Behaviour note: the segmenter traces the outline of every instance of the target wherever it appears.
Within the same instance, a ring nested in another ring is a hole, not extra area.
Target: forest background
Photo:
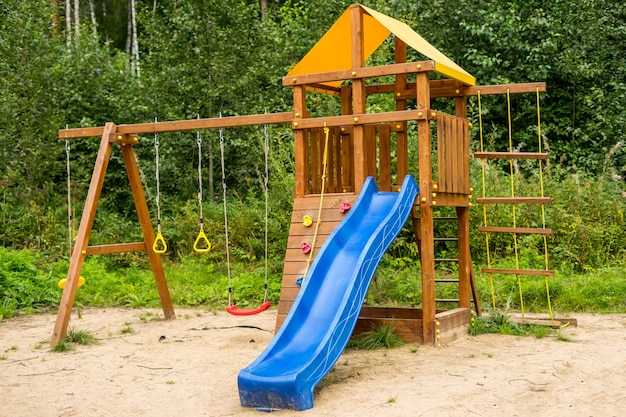
[[[291,90],[282,87],[282,77],[298,62],[351,3],[338,0],[234,1],[203,0],[0,0],[0,317],[55,307],[61,295],[56,283],[68,272],[69,240],[74,237],[93,168],[99,140],[83,139],[66,143],[57,139],[58,129],[104,125],[109,120],[118,124],[291,111]],[[543,170],[546,192],[554,201],[546,208],[547,226],[555,231],[549,238],[550,268],[558,271],[550,284],[556,307],[565,310],[626,311],[626,227],[624,222],[626,157],[626,4],[604,0],[507,1],[435,0],[426,3],[391,0],[371,0],[362,3],[404,22],[486,85],[546,81],[548,91],[541,95],[542,144],[551,156]],[[237,301],[242,305],[257,303],[262,294],[267,246],[270,299],[277,301],[290,218],[293,183],[293,143],[289,126],[269,127],[269,236],[265,243],[264,152],[262,127],[227,129],[223,132],[231,263],[226,262],[219,138],[217,131],[159,134],[162,226],[170,248],[164,257],[174,301],[179,305],[222,305],[226,302],[229,270],[233,277]],[[84,270],[88,284],[78,294],[78,305],[159,305],[145,257],[139,254],[89,258]],[[113,153],[91,239],[94,244],[130,241],[141,236],[120,154]],[[415,243],[408,226],[385,256],[367,302],[419,306],[419,262]],[[535,98],[513,100],[516,150],[533,151],[537,147]],[[488,146],[507,146],[506,102],[486,99],[481,107]],[[156,220],[154,136],[142,136],[136,149],[151,211]],[[193,253],[192,244],[198,230],[198,133],[201,137],[204,221],[213,249],[206,256]],[[494,285],[499,307],[519,308],[518,285],[504,278]],[[531,309],[545,310],[547,303],[543,280],[525,279],[523,287]],[[544,257],[542,241],[527,237],[520,253],[523,265],[542,264]],[[503,265],[514,263],[511,242],[493,239],[492,262]],[[537,167],[515,166],[518,187],[532,189],[539,184]],[[485,238],[472,227],[472,255],[476,270],[486,263]],[[505,193],[510,184],[506,169],[493,169],[487,173],[490,186]],[[338,103],[313,95],[308,104],[314,115],[335,112]],[[372,63],[390,62],[392,42],[386,41],[370,59]],[[491,300],[489,279],[477,274],[482,299]],[[481,188],[481,166],[472,162],[473,189]],[[368,112],[389,107],[391,102],[369,101]],[[476,127],[479,107],[472,98],[469,117]],[[70,161],[70,219],[68,228],[67,157]],[[482,209],[472,210],[472,226],[482,224]],[[531,225],[539,219],[521,211],[519,222]],[[472,128],[474,150],[478,145],[478,131]],[[454,266],[445,266],[441,273],[454,273]],[[509,212],[494,212],[505,220]],[[440,252],[454,251],[445,245]]]

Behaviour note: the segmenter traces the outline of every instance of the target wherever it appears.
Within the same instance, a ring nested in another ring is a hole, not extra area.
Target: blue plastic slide
[[[240,401],[243,406],[268,410],[275,409],[305,410],[313,407],[313,389],[332,368],[345,348],[354,328],[371,279],[384,253],[400,231],[412,209],[418,188],[414,178],[408,174],[405,178],[400,192],[378,192],[374,181],[371,177],[367,179],[357,200],[342,222],[329,236],[314,261],[295,301],[282,326],[268,346],[256,360],[240,372],[238,378]]]

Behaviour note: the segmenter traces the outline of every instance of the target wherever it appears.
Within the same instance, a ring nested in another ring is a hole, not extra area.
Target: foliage
[[[31,313],[43,311],[53,305],[58,304],[61,295],[55,290],[56,282],[52,282],[51,278],[53,274],[51,268],[37,252],[28,250],[16,251],[0,248],[0,317],[11,318],[19,312]]]

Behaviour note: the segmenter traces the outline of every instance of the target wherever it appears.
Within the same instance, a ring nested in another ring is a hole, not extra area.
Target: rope
[[[223,129],[221,127],[219,130],[220,147],[221,165],[223,196],[224,224],[227,264],[228,290],[228,305],[231,306],[232,304],[232,296],[231,273],[230,265],[229,242],[228,224],[227,205],[226,197],[227,189],[225,174],[224,149]],[[221,118],[221,112],[220,115]]]
[[[233,303],[233,295],[232,280],[230,268],[229,242],[227,209],[226,198],[226,189],[224,146],[223,129],[219,129],[220,141],[220,155],[222,175],[222,181],[224,208],[224,219],[227,261],[228,289],[228,306],[227,311],[231,314],[240,316],[256,314],[269,308],[271,304],[268,300],[269,263],[268,256],[269,226],[269,195],[268,191],[269,173],[269,137],[268,126],[264,125],[264,143],[265,175],[263,183],[263,187],[265,196],[265,261],[264,270],[265,274],[264,287],[264,300],[262,304],[259,308],[252,310],[240,310]]]
[[[481,93],[479,89],[477,95],[478,101],[479,123],[480,151],[484,153],[483,128],[481,97]],[[482,197],[486,198],[486,181],[485,177],[486,165],[486,159],[481,159],[482,171]],[[493,274],[489,272],[490,285],[492,300],[492,306],[495,312],[496,307],[495,302],[495,289],[493,281]],[[488,268],[491,268],[491,260],[489,244],[489,232],[485,232],[487,263]],[[483,211],[484,225],[487,226],[487,205],[483,204]]]
[[[71,186],[70,153],[70,144],[69,140],[65,140],[66,161],[67,183],[67,199],[68,221],[68,246],[69,256],[71,260],[72,252],[73,230],[72,208],[71,201]],[[68,128],[66,124],[66,129]]]
[[[509,152],[513,152],[512,133],[511,108],[510,95],[510,89],[507,88],[507,108],[508,130]],[[515,198],[515,180],[513,159],[509,160],[510,171],[511,197]],[[523,319],[525,315],[525,310],[524,306],[521,282],[521,275],[517,274],[517,279],[520,298],[520,302],[522,318]],[[519,253],[518,248],[517,233],[513,232],[513,238],[516,269],[519,269]],[[514,229],[516,226],[516,209],[515,204],[511,204],[512,212],[512,223]]]
[[[158,133],[155,133],[154,139],[155,155],[155,170],[156,190],[156,194],[155,201],[157,209],[157,235],[153,243],[153,252],[161,254],[167,252],[167,245],[162,235],[161,230],[161,220],[160,197],[160,184],[159,161],[159,142]],[[157,122],[157,118],[155,116],[155,123]]]
[[[537,123],[538,147],[538,152],[542,153],[541,126],[541,117],[540,102],[539,89],[537,86],[536,91]],[[553,312],[551,304],[551,300],[549,286],[549,278],[546,274],[545,279],[546,292],[548,305],[551,321],[554,321]],[[544,252],[545,270],[549,270],[549,262],[547,240],[547,236],[543,235]],[[540,187],[540,196],[544,198],[544,187],[542,161],[541,159],[538,161],[539,165]],[[545,204],[541,204],[542,226],[545,230],[546,225],[545,214]]]
[[[323,201],[326,183],[326,178],[328,149],[329,133],[330,130],[324,121],[324,131],[325,137],[323,157],[323,164],[322,183],[320,195],[320,199],[318,211],[317,220],[312,243],[312,247],[306,262],[306,267],[303,278],[305,279],[308,274],[309,269],[312,262],[316,241],[320,224],[321,224],[321,216],[323,205]]]

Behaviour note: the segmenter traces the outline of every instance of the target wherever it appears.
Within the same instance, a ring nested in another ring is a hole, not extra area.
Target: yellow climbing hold
[[[303,225],[307,227],[311,226],[313,222],[312,217],[308,215],[305,215],[303,218]]]

